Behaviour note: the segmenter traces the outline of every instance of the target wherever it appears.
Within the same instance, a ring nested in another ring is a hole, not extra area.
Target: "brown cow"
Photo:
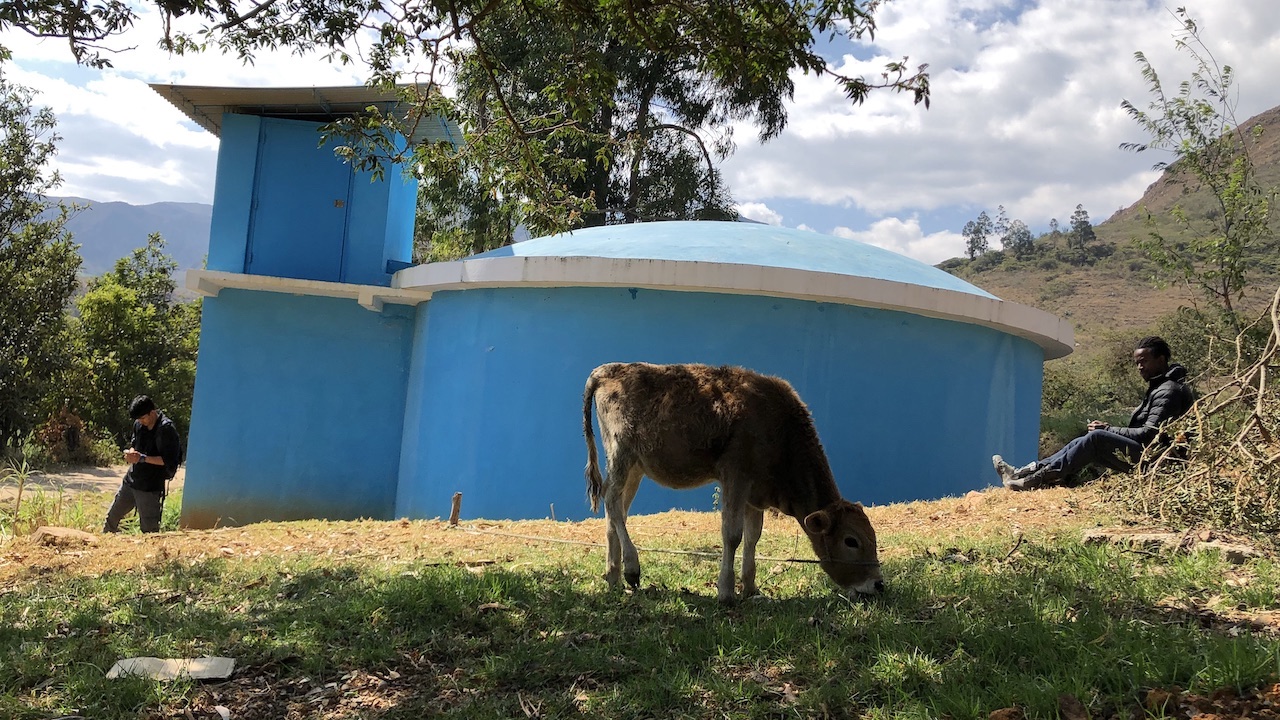
[[[688,364],[608,363],[594,369],[587,380],[583,396],[584,431],[588,452],[586,471],[588,495],[594,512],[604,496],[608,546],[606,581],[617,587],[623,575],[633,588],[639,584],[639,559],[626,527],[627,513],[643,475],[670,488],[688,489],[719,481],[723,547],[717,587],[720,601],[729,602],[735,598],[734,557],[743,540],[742,576],[744,597],[757,594],[755,549],[762,530],[764,510],[773,508],[796,518],[808,537],[824,571],[848,593],[874,594],[883,590],[874,531],[862,506],[842,499],[807,408],[787,381],[737,367]],[[601,478],[592,426],[592,400],[596,405],[607,462],[607,479]]]

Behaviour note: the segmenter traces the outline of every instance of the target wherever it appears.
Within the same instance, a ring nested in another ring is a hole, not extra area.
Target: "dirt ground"
[[[417,560],[440,556],[452,563],[490,564],[504,542],[528,547],[534,538],[595,545],[605,537],[602,519],[574,522],[539,521],[463,522],[464,533],[440,519],[390,522],[270,523],[244,527],[160,533],[154,536],[93,536],[90,543],[68,547],[23,536],[0,546],[0,589],[36,570],[94,574],[141,568],[161,558],[243,557],[300,552],[322,555]],[[1093,486],[1015,493],[996,487],[958,497],[867,508],[880,538],[882,560],[918,551],[884,542],[895,533],[926,530],[937,542],[936,552],[958,551],[951,545],[979,538],[1008,538],[1012,554],[1023,539],[1066,534],[1077,536],[1086,529],[1121,525]],[[1209,720],[1280,717],[1280,686],[1261,687],[1243,696],[1225,690],[1205,696],[1182,693],[1178,688],[1150,690],[1142,700],[1151,715]],[[703,533],[718,542],[719,518],[715,513],[669,512],[633,518],[630,527],[638,545],[659,544],[665,535]],[[342,687],[329,694],[346,699],[316,717],[342,717],[343,702],[358,702],[369,708],[411,685],[414,668],[404,667],[385,678],[358,672],[343,678]],[[83,469],[37,477],[34,481],[46,492],[60,490],[72,497],[98,495],[105,509],[125,470],[121,467]],[[272,687],[268,677],[247,676],[216,687],[194,702],[196,706],[234,703],[247,708],[255,697],[282,694],[310,701],[329,691],[313,688]],[[1256,629],[1280,636],[1280,617],[1232,618],[1210,608],[1190,607],[1180,609],[1205,624]],[[799,534],[795,522],[783,517],[766,517],[765,534]],[[1089,717],[1072,697],[1064,696],[1061,718]],[[991,713],[1002,720],[1018,720],[1021,712],[1012,708]],[[12,499],[12,487],[0,491],[0,502]],[[174,484],[181,487],[181,473]]]
[[[62,492],[72,497],[85,494],[104,493],[114,494],[129,466],[122,464],[117,466],[73,468],[33,475],[28,482],[27,489],[49,493]],[[12,500],[17,495],[17,486],[11,483],[0,485],[0,502]],[[185,467],[180,467],[175,477],[170,482],[170,492],[181,488],[185,477]]]

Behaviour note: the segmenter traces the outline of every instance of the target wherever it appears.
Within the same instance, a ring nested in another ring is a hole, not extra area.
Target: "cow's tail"
[[[597,451],[592,424],[592,406],[595,392],[599,384],[599,378],[594,370],[587,380],[583,396],[583,428],[587,449],[587,463],[585,469],[588,497],[593,512],[597,512],[601,495],[603,491],[603,480],[599,469]]]

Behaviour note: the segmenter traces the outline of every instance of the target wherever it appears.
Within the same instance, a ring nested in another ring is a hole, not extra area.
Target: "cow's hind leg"
[[[761,536],[765,511],[749,506],[745,508],[742,554],[742,597],[750,597],[758,594],[758,589],[756,585],[756,546]]]
[[[609,479],[605,486],[604,499],[607,526],[608,556],[605,578],[611,586],[620,586],[623,575],[631,587],[638,587],[640,574],[637,550],[630,538],[626,526],[627,513],[637,491],[643,472],[638,463],[628,461],[615,463],[611,457],[609,465]]]

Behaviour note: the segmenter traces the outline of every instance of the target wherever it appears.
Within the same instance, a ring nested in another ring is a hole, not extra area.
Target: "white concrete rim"
[[[420,297],[443,291],[507,287],[619,287],[690,292],[759,295],[898,311],[984,326],[1029,340],[1043,349],[1045,361],[1070,355],[1075,344],[1072,324],[1039,309],[980,295],[901,282],[813,271],[742,264],[648,259],[548,256],[508,256],[468,259],[415,266],[395,273],[391,287]]]
[[[362,307],[379,313],[386,304],[416,305],[429,299],[431,292],[365,285],[278,277],[206,270],[187,270],[185,284],[187,288],[207,297],[215,297],[225,288],[273,292],[287,294],[356,300]]]

